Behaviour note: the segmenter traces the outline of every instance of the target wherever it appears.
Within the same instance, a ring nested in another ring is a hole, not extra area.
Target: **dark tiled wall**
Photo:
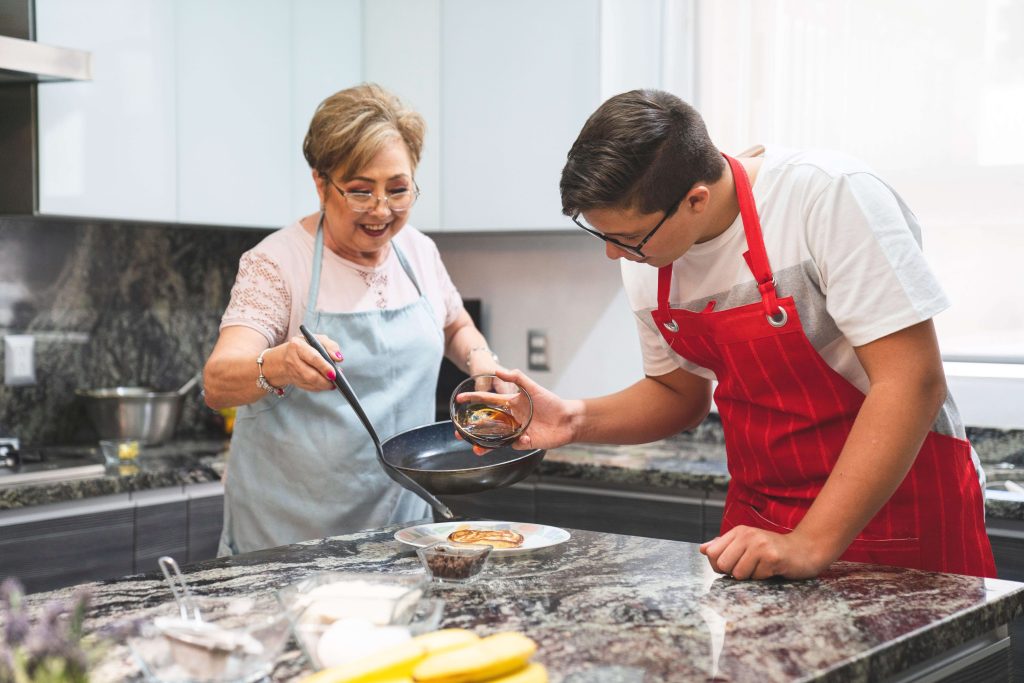
[[[74,392],[80,388],[123,385],[150,386],[160,390],[176,389],[202,366],[216,339],[220,318],[229,298],[240,255],[268,234],[264,231],[167,225],[29,218],[0,218],[0,334],[34,334],[37,384],[25,387],[0,385],[0,435],[18,436],[26,446],[93,442],[96,437]],[[186,400],[176,436],[199,436],[213,431],[212,413],[203,405],[197,391]],[[0,343],[0,364],[4,352]]]

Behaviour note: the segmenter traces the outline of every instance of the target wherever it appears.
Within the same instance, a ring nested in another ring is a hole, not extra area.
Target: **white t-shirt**
[[[272,347],[298,334],[306,309],[312,270],[314,239],[297,221],[271,234],[242,256],[228,306],[222,318],[220,328],[239,325],[251,328],[261,333]],[[324,312],[339,313],[400,307],[415,301],[419,295],[413,283],[402,267],[393,247],[379,266],[369,267],[354,263],[324,248],[316,309]],[[392,239],[409,264],[442,329],[453,323],[463,307],[461,296],[453,284],[433,240],[408,224]]]
[[[853,349],[931,318],[950,305],[940,285],[923,257],[918,220],[897,194],[860,161],[839,153],[817,150],[807,151],[768,147],[752,188],[768,256],[780,297],[793,296],[806,335],[826,363],[863,392],[868,391],[868,378]],[[670,306],[699,312],[713,299],[716,312],[760,301],[755,282],[742,254],[748,249],[740,216],[725,232],[710,241],[695,245],[674,263]],[[657,307],[658,270],[650,266],[621,260],[623,281],[639,330],[645,373],[653,377],[681,368],[714,381],[714,373],[679,356],[666,343],[649,314]],[[948,396],[933,428],[937,432],[965,439],[964,429],[953,399]]]

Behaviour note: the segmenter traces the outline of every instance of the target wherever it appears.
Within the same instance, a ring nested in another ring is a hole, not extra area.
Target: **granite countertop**
[[[725,494],[730,477],[726,462],[726,452],[720,424],[710,419],[699,428],[654,443],[628,446],[593,444],[573,444],[549,451],[536,471],[542,480],[545,476],[582,481],[607,487],[622,487],[680,489]],[[1024,495],[1005,491],[1004,481],[1020,482],[1024,486],[1024,431],[1010,431],[969,429],[969,437],[977,452],[986,476],[986,517],[1024,521]]]
[[[589,444],[573,444],[549,451],[535,472],[535,476],[573,480],[609,487],[698,491],[725,494],[729,480],[721,424],[709,418],[699,428],[654,443],[628,446]],[[126,473],[110,469],[102,477],[60,482],[4,486],[0,478],[0,510],[185,484],[219,481],[225,468],[228,443],[226,439],[174,440],[162,446],[145,448],[139,459],[139,471]],[[986,515],[995,519],[1024,520],[1024,495],[1007,493],[1000,484],[1005,480],[1024,482],[1024,432],[989,430],[969,430],[971,440],[979,454],[989,483],[986,504]],[[97,452],[86,450],[93,457],[102,460]]]
[[[225,438],[212,439],[176,440],[160,446],[143,447],[134,465],[107,467],[100,475],[86,478],[10,485],[4,485],[0,476],[0,511],[61,502],[191,484],[220,481],[226,465],[225,456],[229,443]],[[103,463],[103,458],[96,447],[66,446],[45,449],[48,455],[71,465]]]
[[[476,583],[429,591],[446,602],[441,627],[466,627],[482,635],[504,630],[522,631],[540,644],[534,660],[547,665],[553,683],[719,680],[800,680],[833,681],[875,680],[942,653],[1009,622],[1024,609],[1024,583],[838,562],[817,580],[801,581],[739,582],[713,573],[695,544],[572,530],[568,542],[527,555],[496,559]],[[266,595],[321,570],[421,573],[412,549],[392,539],[396,526],[199,563],[182,568],[190,584],[198,595]],[[157,606],[170,601],[171,595],[159,572],[86,585],[93,597],[84,627],[92,639],[124,620],[151,617]],[[92,675],[93,683],[139,679],[138,669],[125,644],[109,642],[103,659]],[[291,681],[308,672],[306,661],[292,642],[273,670],[274,681]],[[31,609],[39,610],[48,599],[71,597],[74,587],[26,597]]]

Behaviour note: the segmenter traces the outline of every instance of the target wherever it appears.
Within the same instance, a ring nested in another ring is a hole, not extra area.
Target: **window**
[[[797,147],[828,147],[862,157],[899,192],[922,221],[925,252],[954,305],[935,320],[945,357],[953,359],[1024,361],[1024,304],[1021,299],[1024,234],[1024,47],[1024,0],[984,0],[937,3],[925,0],[703,0],[697,4],[697,75],[696,104],[705,116],[713,139],[725,150],[739,151],[755,143],[770,142]]]

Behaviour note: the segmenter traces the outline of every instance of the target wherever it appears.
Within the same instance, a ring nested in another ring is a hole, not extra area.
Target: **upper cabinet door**
[[[471,0],[443,0],[441,12],[442,229],[455,231],[567,229],[572,224],[562,214],[558,183],[567,152],[586,119],[601,101],[600,0],[518,0],[514,2]]]
[[[290,65],[289,4],[271,0],[178,0],[175,4],[176,20],[178,151],[177,173],[179,192],[178,221],[190,223],[280,227],[290,219]]]
[[[88,50],[93,53],[94,81],[44,84],[39,87],[41,213],[235,226],[279,227],[318,209],[319,203],[302,150],[304,135],[317,105],[328,95],[362,81],[362,2],[358,0],[217,0],[36,0],[38,40]]]
[[[40,193],[40,212],[47,214],[164,221],[176,221],[176,174],[173,3],[168,0],[35,0],[38,41],[92,51],[94,81],[46,83],[38,86]]]
[[[302,152],[303,142],[315,110],[323,100],[340,90],[359,84],[363,79],[363,0],[292,0],[290,4],[291,50],[290,88],[288,94],[291,118],[287,143],[291,192],[289,222],[319,210],[319,202],[311,172]],[[367,6],[376,4],[375,0]]]
[[[422,115],[426,123],[426,133],[419,166],[416,170],[416,180],[421,192],[409,218],[411,224],[422,230],[435,231],[441,227],[441,118],[440,85],[442,77],[440,63],[440,0],[373,0],[364,5],[363,61],[364,79],[385,87]]]

